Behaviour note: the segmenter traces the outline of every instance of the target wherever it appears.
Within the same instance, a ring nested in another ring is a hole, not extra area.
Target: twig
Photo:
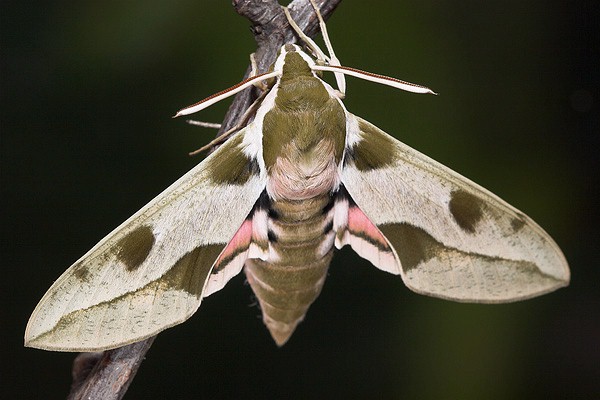
[[[73,383],[68,400],[88,399],[98,399],[117,400],[123,397],[134,377],[145,355],[155,338],[155,336],[140,342],[101,353],[82,353],[75,360],[73,366]],[[250,20],[257,45],[255,56],[259,73],[265,72],[275,59],[277,51],[283,44],[295,42],[295,34],[290,27],[277,0],[232,0],[236,12]],[[319,29],[318,22],[309,0],[294,0],[289,6],[292,17],[303,31],[310,37],[315,36]],[[247,108],[252,104],[257,95],[253,89],[249,88],[236,96],[225,117],[218,135],[222,134],[237,124]],[[331,15],[341,0],[315,0],[325,20]],[[245,77],[249,76],[251,69],[249,65]]]
[[[110,399],[121,399],[125,394],[147,352],[151,346],[156,336],[146,340],[101,353],[82,353],[75,358],[73,365],[73,383],[67,400]]]

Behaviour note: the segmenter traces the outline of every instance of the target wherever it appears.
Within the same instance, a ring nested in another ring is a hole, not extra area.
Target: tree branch
[[[72,372],[73,380],[71,391],[68,396],[68,400],[107,399],[121,399],[125,394],[147,352],[151,346],[156,336],[127,346],[99,353],[81,353],[74,359]]]
[[[68,400],[93,399],[119,400],[123,397],[134,377],[145,355],[155,338],[151,338],[126,346],[100,353],[81,353],[73,362],[73,382]],[[233,0],[233,8],[241,15],[250,20],[257,45],[255,56],[259,73],[265,72],[275,60],[277,52],[283,44],[296,42],[295,34],[289,25],[277,0]],[[309,0],[295,0],[288,6],[292,16],[298,25],[309,37],[313,37],[319,30],[318,21]],[[225,117],[219,134],[235,126],[244,112],[252,103],[257,95],[256,91],[249,88],[236,96]],[[328,19],[341,0],[315,0],[324,18]],[[250,65],[246,71],[245,78],[250,74]]]

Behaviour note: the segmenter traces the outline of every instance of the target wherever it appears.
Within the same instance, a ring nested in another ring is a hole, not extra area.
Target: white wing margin
[[[35,309],[26,328],[25,341],[26,346],[63,351],[93,351],[117,347],[144,339],[187,319],[196,311],[209,286],[211,292],[221,288],[226,281],[241,270],[244,261],[219,260],[222,265],[213,266],[225,247],[245,220],[266,184],[266,180],[255,162],[244,154],[243,138],[254,126],[250,125],[231,138],[216,151],[182,177],[107,236],[68,269],[51,287]]]
[[[490,192],[439,163],[405,145],[366,121],[348,113],[348,147],[342,172],[342,182],[354,202],[386,238],[393,251],[396,262],[396,271],[385,265],[377,265],[380,269],[400,274],[408,287],[417,292],[438,297],[467,302],[509,302],[536,296],[567,285],[570,275],[567,263],[562,253],[550,236],[531,219]]]

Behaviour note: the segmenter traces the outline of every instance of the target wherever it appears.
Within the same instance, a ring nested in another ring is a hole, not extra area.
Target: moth
[[[263,320],[277,345],[284,345],[322,289],[335,248],[347,245],[377,268],[402,278],[407,287],[418,293],[461,302],[500,303],[531,298],[567,285],[571,274],[563,254],[552,238],[529,217],[473,182],[402,143],[365,120],[349,112],[342,103],[346,74],[418,93],[432,93],[430,89],[395,79],[341,66],[332,49],[321,17],[314,3],[329,56],[301,32],[287,12],[289,21],[309,48],[305,51],[296,44],[284,44],[269,73],[253,76],[235,86],[178,112],[177,116],[195,112],[255,84],[265,86],[250,123],[234,132],[220,147],[98,243],[58,278],[35,308],[25,331],[25,346],[58,351],[94,351],[114,348],[145,339],[188,319],[198,309],[203,298],[219,290],[243,269],[261,307]],[[323,70],[335,73],[337,90],[320,78]]]

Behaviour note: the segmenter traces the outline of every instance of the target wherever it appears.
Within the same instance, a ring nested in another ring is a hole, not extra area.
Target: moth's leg
[[[185,122],[191,125],[212,129],[220,129],[222,124],[195,120],[190,119]],[[250,56],[251,70],[248,78],[254,77],[258,75],[258,68],[257,63],[255,57],[255,53],[251,53]],[[268,90],[268,85],[263,82],[265,81],[260,81],[253,84],[256,87],[263,91]],[[188,154],[193,155],[203,151],[204,147],[210,147],[222,142],[213,143],[216,139],[207,145],[202,148]],[[218,137],[226,136],[229,132],[229,131],[224,134]]]
[[[326,46],[329,53],[329,64],[335,66],[342,66],[339,60],[336,56],[334,52],[333,47],[330,40],[325,22],[321,14],[319,9],[314,1],[315,0],[310,0],[311,3],[316,13],[319,23],[320,29],[322,33],[324,42]]]
[[[188,154],[192,156],[200,153],[226,141],[229,137],[247,124],[250,116],[254,114],[270,88],[268,84],[264,81],[256,81],[253,85],[261,90],[261,94],[244,113],[236,125],[204,146]],[[221,124],[192,120],[187,120],[186,123],[193,125],[207,128],[220,129]],[[255,53],[251,53],[250,56],[251,69],[248,79],[258,75],[258,66],[255,57]]]
[[[207,128],[212,129],[220,129],[221,125],[220,123],[215,123],[193,120],[189,119],[191,120],[186,120],[185,122],[191,125]]]
[[[315,42],[303,32],[293,19],[287,7],[282,6],[282,8],[290,25],[302,41],[306,44],[313,54],[317,60],[325,63],[329,61],[329,57],[325,54]]]
[[[250,56],[251,69],[250,76],[251,77],[258,75],[258,66],[255,57],[255,53],[251,53]],[[259,89],[263,92],[268,91],[269,87],[269,85],[264,81],[258,81],[253,85]]]
[[[190,157],[191,156],[198,154],[220,144],[224,142],[231,136],[235,133],[242,128],[246,126],[250,118],[257,110],[268,92],[268,90],[264,90],[261,94],[251,105],[244,113],[237,124],[233,127],[214,139],[212,141],[198,149],[189,153]],[[188,121],[186,122],[191,123],[194,125],[200,125],[196,121]]]

